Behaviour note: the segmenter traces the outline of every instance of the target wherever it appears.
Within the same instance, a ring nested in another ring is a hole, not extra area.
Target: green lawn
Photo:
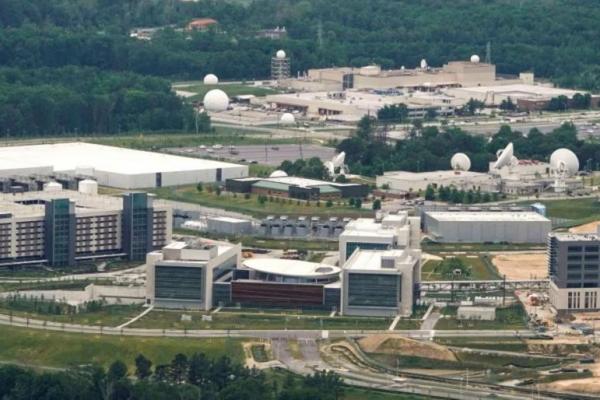
[[[456,307],[446,307],[441,313],[452,317],[450,318],[441,318],[436,325],[434,329],[441,330],[520,330],[528,328],[525,321],[526,313],[522,306],[520,304],[496,309],[496,319],[493,321],[467,320],[460,320],[456,319]]]
[[[474,255],[461,255],[456,257],[462,260],[467,265],[471,267],[471,275],[468,277],[463,277],[455,278],[458,280],[464,279],[469,280],[484,280],[501,279],[495,267],[488,261],[484,257],[486,256]],[[450,280],[449,278],[434,270],[439,265],[440,261],[430,260],[423,265],[422,272],[422,281]]]
[[[231,98],[240,95],[253,95],[257,97],[263,97],[267,95],[281,93],[273,88],[263,87],[258,87],[250,85],[240,84],[228,84],[206,85],[200,82],[189,82],[189,85],[181,86],[177,85],[174,89],[196,93],[196,95],[186,99],[190,100],[202,100],[204,96],[209,90],[216,89],[222,90]]]
[[[66,314],[60,315],[22,311],[9,308],[3,303],[0,307],[0,313],[8,315],[12,313],[12,316],[50,321],[62,323],[69,323],[87,325],[94,325],[110,327],[116,327],[128,321],[141,313],[145,309],[140,305],[121,305],[105,306],[102,310],[94,312],[87,312],[83,311],[76,314]]]
[[[81,138],[83,141],[106,145],[144,150],[157,150],[165,148],[188,147],[193,146],[218,144],[227,145],[249,145],[264,144],[265,140],[264,132],[251,131],[251,129],[234,127],[214,127],[214,133],[201,133],[197,134],[189,133],[185,133],[138,134],[92,137]],[[298,139],[283,139],[271,138],[268,143],[277,144],[297,143]]]
[[[511,244],[505,243],[507,244],[496,243],[492,244],[474,243],[437,243],[426,239],[421,242],[423,251],[428,253],[453,252],[464,252],[477,253],[495,251],[512,251],[535,250],[546,249],[546,244],[542,243],[538,244],[523,244],[517,243]]]
[[[408,394],[394,393],[373,389],[366,389],[354,387],[345,387],[343,400],[413,400],[425,400],[431,398],[416,395]]]
[[[202,312],[176,312],[155,310],[129,326],[133,328],[180,329],[199,330],[203,329],[260,330],[302,329],[315,330],[386,330],[393,321],[389,318],[331,317],[320,315],[280,315],[269,313],[226,312],[222,311],[216,314],[212,314],[212,322],[202,321]],[[416,329],[419,325],[419,321],[404,320],[399,323],[397,329]],[[181,314],[187,314],[192,316],[192,322],[181,322]]]
[[[107,366],[118,358],[127,363],[132,371],[135,357],[141,353],[153,361],[154,365],[170,362],[174,355],[178,353],[191,354],[195,352],[202,352],[211,357],[226,355],[239,362],[243,361],[243,353],[240,340],[230,339],[202,339],[168,338],[122,337],[70,333],[48,332],[38,330],[0,326],[1,345],[0,350],[0,360],[8,362],[16,362],[34,365],[61,367],[84,364],[96,363]]]
[[[570,219],[576,219],[574,220],[592,218],[596,219],[600,218],[600,203],[596,197],[591,198],[576,198],[560,200],[541,200],[539,202],[545,205],[547,210],[547,216],[550,217]]]
[[[247,198],[242,194],[223,192],[219,195],[213,192],[209,193],[206,186],[202,192],[198,192],[195,185],[185,185],[185,186],[151,189],[160,198],[198,204],[204,206],[223,209],[225,210],[249,214],[255,217],[264,217],[268,215],[299,215],[328,217],[332,216],[347,217],[372,216],[372,211],[353,208],[336,202],[332,207],[326,207],[324,201],[319,202],[313,201],[307,202],[302,200],[271,198],[263,204],[259,203],[257,195],[252,195]]]

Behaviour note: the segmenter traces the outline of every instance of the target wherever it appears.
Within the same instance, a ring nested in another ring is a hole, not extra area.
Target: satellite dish
[[[286,125],[291,125],[295,123],[295,118],[293,114],[289,113],[283,113],[280,119],[280,123]]]
[[[332,161],[326,161],[324,164],[324,166],[328,172],[331,177],[334,177],[335,175],[335,167]]]
[[[574,175],[578,172],[579,168],[579,161],[576,155],[570,150],[565,148],[562,148],[555,151],[551,154],[550,161],[551,168],[554,172],[556,174],[564,176],[570,176]]]
[[[209,111],[216,112],[224,111],[228,109],[229,103],[229,99],[226,93],[219,89],[213,89],[206,93],[203,100],[204,108]]]
[[[511,164],[514,152],[514,150],[512,142],[511,142],[503,149],[498,151],[497,154],[498,159],[497,160],[493,167],[495,169],[500,169],[503,167]]]
[[[219,81],[217,76],[213,74],[208,74],[204,77],[203,82],[204,84],[209,85],[214,85],[218,84]]]
[[[420,68],[423,69],[427,69],[428,67],[428,65],[426,59],[422,59],[420,63]]]
[[[457,153],[455,154],[454,154],[450,161],[452,169],[455,171],[467,171],[471,168],[471,163],[470,159],[466,154],[462,153]]]
[[[288,175],[285,171],[279,170],[275,170],[277,171],[272,172],[269,177],[272,178],[278,178],[287,177]]]
[[[341,167],[344,165],[345,157],[345,152],[341,152],[333,158],[331,162],[332,162],[335,168]]]

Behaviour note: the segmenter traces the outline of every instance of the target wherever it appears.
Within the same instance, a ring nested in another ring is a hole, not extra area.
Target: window
[[[382,274],[365,274],[349,273],[348,278],[348,306],[355,306],[382,307],[397,307],[400,297],[400,277],[396,275]]]
[[[155,298],[170,299],[193,300],[203,301],[203,268],[191,267],[156,266],[155,273]]]
[[[369,243],[351,242],[347,242],[346,245],[346,258],[349,258],[354,252],[358,248],[365,250],[384,250],[388,249],[389,245],[384,243]]]
[[[582,250],[582,246],[568,246],[568,252],[581,252]]]

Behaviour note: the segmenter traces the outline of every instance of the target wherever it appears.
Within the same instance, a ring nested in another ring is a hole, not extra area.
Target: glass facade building
[[[74,204],[68,199],[53,199],[45,204],[45,218],[44,222],[45,240],[45,255],[50,266],[59,267],[74,265],[75,261],[75,233],[76,225],[74,208]]]
[[[203,283],[204,281],[204,268],[161,265],[157,265],[155,271],[155,297],[159,299],[175,299],[179,301],[191,301],[201,303],[204,299]]]
[[[144,260],[147,253],[153,250],[153,212],[151,200],[146,193],[130,193],[123,196],[123,249],[129,260]]]
[[[398,307],[399,299],[401,298],[400,287],[400,281],[401,277],[399,275],[381,274],[353,273],[348,273],[348,306],[375,307]]]

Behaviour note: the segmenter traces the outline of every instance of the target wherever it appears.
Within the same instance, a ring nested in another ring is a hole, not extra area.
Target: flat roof
[[[432,211],[430,212],[426,212],[426,215],[439,221],[473,222],[473,221],[482,222],[497,222],[520,221],[537,221],[550,222],[550,220],[538,213],[531,211],[507,211],[489,212],[459,211],[455,212],[441,211]]]
[[[540,85],[522,84],[509,84],[507,85],[476,86],[454,89],[453,90],[484,94],[491,92],[496,94],[509,96],[513,98],[544,97],[553,97],[563,95],[570,97],[577,93],[588,93],[585,90],[579,91]]]
[[[416,260],[410,253],[404,250],[396,249],[391,249],[389,250],[359,250],[350,258],[344,266],[344,269],[349,270],[362,270],[385,271],[398,271],[398,268],[382,268],[382,258],[387,257],[391,257],[399,259],[402,264],[410,263],[414,263]]]
[[[571,233],[552,233],[553,237],[560,241],[596,241],[600,242],[600,235],[592,233],[583,233],[579,234]]]
[[[429,180],[433,181],[437,179],[469,179],[476,178],[493,179],[489,174],[471,171],[461,171],[457,173],[453,170],[440,170],[436,171],[419,172],[403,171],[388,171],[379,177],[412,181],[416,181]]]
[[[52,166],[55,172],[68,172],[80,170],[95,170],[130,175],[164,172],[191,171],[196,170],[239,167],[241,165],[210,160],[193,158],[103,145],[80,142],[34,145],[0,147],[0,174],[2,169],[11,165],[30,166]]]
[[[242,264],[247,268],[264,273],[289,277],[312,278],[322,278],[333,277],[339,275],[341,268],[326,264],[303,261],[271,258],[254,258],[245,260]]]

